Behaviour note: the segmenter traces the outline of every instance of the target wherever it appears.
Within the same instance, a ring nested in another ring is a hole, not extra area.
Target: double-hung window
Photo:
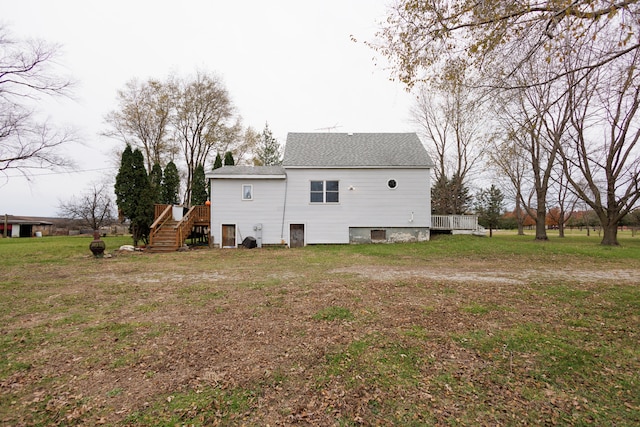
[[[329,180],[323,181],[310,181],[310,203],[339,203],[339,181]]]

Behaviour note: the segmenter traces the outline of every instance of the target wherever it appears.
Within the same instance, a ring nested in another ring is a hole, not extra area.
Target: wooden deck
[[[206,237],[205,229],[210,228],[210,206],[200,205],[191,207],[179,220],[174,219],[172,209],[172,205],[155,205],[155,220],[151,227],[148,250],[152,252],[162,252],[175,251],[182,247],[187,239],[194,235]]]
[[[432,215],[431,220],[431,230],[440,231],[447,231],[453,234],[466,234],[485,235],[485,229],[478,224],[478,217],[474,215]]]

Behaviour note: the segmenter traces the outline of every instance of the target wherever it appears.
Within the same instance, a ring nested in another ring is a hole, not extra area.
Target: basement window
[[[382,229],[375,229],[371,230],[371,241],[386,241],[386,230]]]

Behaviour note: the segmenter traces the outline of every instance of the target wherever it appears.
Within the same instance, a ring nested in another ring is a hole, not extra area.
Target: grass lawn
[[[620,233],[620,247],[602,247],[597,232],[588,237],[576,231],[562,240],[552,234],[548,242],[534,242],[532,234],[517,237],[513,232],[497,232],[492,239],[466,236],[440,236],[428,242],[411,244],[310,246],[300,249],[203,249],[165,254],[117,253],[118,246],[131,243],[127,237],[106,237],[108,259],[90,257],[88,237],[49,237],[37,239],[0,239],[0,425],[22,426],[81,425],[131,426],[286,425],[599,425],[640,426],[640,238]]]

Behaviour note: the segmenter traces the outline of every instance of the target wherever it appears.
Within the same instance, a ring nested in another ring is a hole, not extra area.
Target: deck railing
[[[150,226],[149,240],[149,244],[153,245],[157,232],[161,229],[162,225],[169,220],[172,219],[172,205],[155,205],[155,219],[154,223]]]
[[[164,213],[168,207],[169,207],[173,206],[169,204],[155,204],[154,207],[154,218],[156,219]]]
[[[176,244],[179,248],[190,235],[194,225],[209,225],[210,221],[210,206],[202,205],[198,205],[190,208],[188,212],[183,217],[176,226],[177,231],[176,236]]]
[[[431,229],[436,230],[478,230],[478,220],[477,216],[471,215],[432,215],[432,220]]]
[[[204,205],[193,206],[194,225],[210,225],[210,206]]]
[[[171,226],[175,233],[174,247],[179,248],[189,236],[194,226],[210,226],[210,206],[202,205],[192,207],[185,213],[180,221]],[[157,204],[154,209],[156,218],[150,229],[149,244],[152,246],[157,237],[157,235],[165,224],[173,219],[172,205],[167,205]]]

